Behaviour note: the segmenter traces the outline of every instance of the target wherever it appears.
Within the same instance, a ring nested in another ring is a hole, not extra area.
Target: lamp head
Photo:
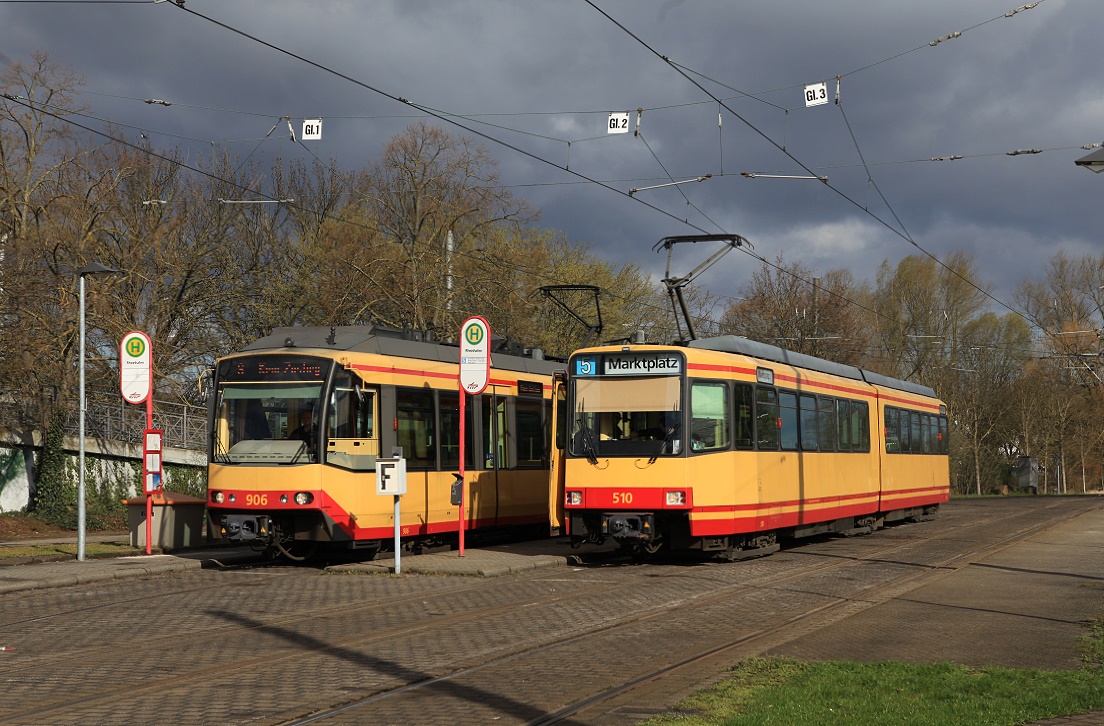
[[[1091,153],[1075,161],[1076,165],[1087,169],[1095,173],[1099,173],[1104,172],[1104,148],[1099,148]]]

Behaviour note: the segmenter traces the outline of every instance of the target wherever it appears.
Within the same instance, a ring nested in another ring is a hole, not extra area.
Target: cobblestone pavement
[[[743,657],[773,653],[810,659],[929,660],[1051,668],[1078,667],[1076,644],[1088,619],[1104,614],[1104,500],[1039,498],[952,501],[934,522],[890,527],[869,537],[821,539],[757,560],[726,564],[683,558],[636,564],[618,560],[574,565],[559,541],[528,543],[508,555],[550,558],[543,567],[484,570],[481,577],[417,574],[391,574],[387,569],[266,566],[196,569],[0,594],[0,634],[15,651],[0,652],[0,722],[130,724],[172,719],[177,724],[298,724],[314,713],[326,724],[517,724],[559,721],[568,724],[630,724],[662,710],[719,675],[727,665]],[[575,704],[598,695],[610,696],[587,707]],[[426,556],[455,564],[455,553]],[[665,673],[664,666],[682,662],[687,666]]]

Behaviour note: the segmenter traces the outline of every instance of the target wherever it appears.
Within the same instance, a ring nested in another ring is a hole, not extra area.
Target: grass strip
[[[780,725],[799,726],[897,724],[941,726],[959,724],[1006,726],[1104,709],[1104,676],[1086,655],[1086,668],[1074,671],[1025,670],[994,667],[978,668],[941,663],[934,664],[829,662],[813,663],[777,658],[751,659],[736,664],[726,679],[676,705],[675,713],[648,720],[647,725],[710,726]],[[1097,655],[1104,625],[1098,624]]]
[[[0,559],[38,557],[69,555],[76,557],[78,548],[76,543],[69,544],[53,544],[4,546],[0,547]],[[109,542],[105,543],[93,542],[86,542],[85,551],[86,555],[105,555],[134,553],[135,549],[127,543],[121,543]]]

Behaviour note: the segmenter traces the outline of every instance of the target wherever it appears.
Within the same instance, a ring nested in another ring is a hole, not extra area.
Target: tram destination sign
[[[324,381],[330,369],[331,362],[323,359],[300,356],[272,355],[258,355],[224,360],[219,363],[218,376],[221,382],[273,382]]]
[[[601,357],[600,362],[589,356],[581,356],[575,359],[574,371],[576,376],[591,376],[595,375],[612,376],[645,376],[678,375],[683,371],[683,362],[681,356],[674,354],[637,354],[633,355],[606,355]]]

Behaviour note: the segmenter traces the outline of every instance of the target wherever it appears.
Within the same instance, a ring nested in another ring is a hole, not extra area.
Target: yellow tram
[[[461,525],[454,471],[459,471],[458,347],[423,341],[417,333],[361,326],[276,328],[271,334],[218,361],[209,404],[208,531],[223,540],[270,547],[293,559],[304,558],[319,544],[374,552],[393,543],[395,530],[393,499],[375,492],[376,457],[389,457],[400,448],[406,461],[407,489],[401,503],[401,538],[441,544],[457,534]],[[471,529],[529,526],[547,536],[552,364],[537,352],[517,349],[511,354],[493,351],[489,384],[484,394],[470,398],[466,410],[466,528]]]
[[[872,531],[887,521],[930,518],[949,495],[946,407],[928,387],[733,336],[691,341],[685,346],[636,345],[608,346],[577,351],[570,357],[566,376],[556,378],[560,445],[564,450],[554,469],[549,517],[578,543],[612,538],[626,547],[650,552],[662,547],[722,552],[734,559],[777,551],[780,537],[800,537],[824,532],[861,533]]]

